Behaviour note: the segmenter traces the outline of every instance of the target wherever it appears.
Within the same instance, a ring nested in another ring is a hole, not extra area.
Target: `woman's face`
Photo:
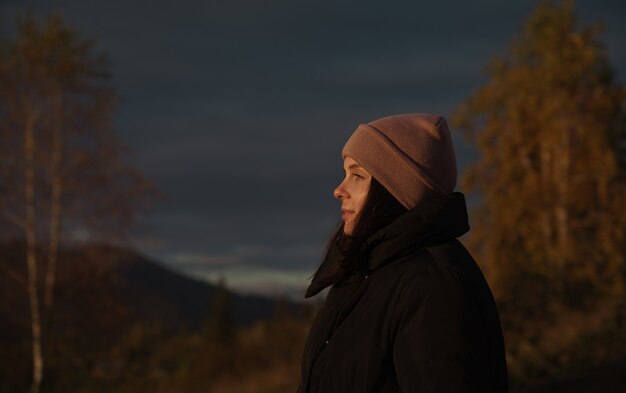
[[[370,185],[372,176],[351,157],[346,156],[344,160],[344,166],[345,178],[333,192],[334,197],[341,201],[342,219],[344,222],[344,233],[348,235],[352,235],[357,220],[365,201]]]

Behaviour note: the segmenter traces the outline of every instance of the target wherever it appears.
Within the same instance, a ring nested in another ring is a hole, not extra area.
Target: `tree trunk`
[[[541,172],[541,188],[537,191],[542,194],[544,203],[546,198],[549,198],[552,191],[551,177],[552,157],[552,153],[550,149],[549,143],[544,140],[540,142]],[[550,207],[552,204],[552,200],[549,200],[541,206],[542,212],[540,213],[541,219],[541,226],[547,255],[549,258],[552,254],[548,251],[552,249],[553,237],[552,214]]]
[[[46,272],[44,294],[44,305],[47,315],[50,311],[54,300],[54,292],[60,232],[61,198],[62,193],[61,168],[63,141],[62,129],[63,125],[63,100],[62,93],[59,91],[55,104],[55,114],[52,129],[52,153],[50,173],[51,173],[51,194],[49,238],[48,257]]]
[[[569,211],[568,207],[569,203],[570,161],[570,127],[566,127],[562,132],[559,150],[558,160],[555,165],[554,178],[558,193],[558,200],[556,201],[556,217],[558,246],[557,248],[558,262],[563,269],[569,253]]]
[[[44,365],[41,346],[41,322],[38,289],[38,276],[36,246],[35,185],[34,160],[35,150],[34,131],[37,115],[31,111],[27,116],[24,135],[25,175],[25,223],[27,267],[28,273],[28,292],[31,317],[33,376],[31,391],[33,393],[38,393],[40,388],[43,372]]]

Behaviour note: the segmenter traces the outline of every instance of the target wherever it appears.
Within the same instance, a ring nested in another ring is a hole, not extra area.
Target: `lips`
[[[344,222],[352,216],[354,215],[354,211],[346,210],[347,209],[342,209],[342,219]]]

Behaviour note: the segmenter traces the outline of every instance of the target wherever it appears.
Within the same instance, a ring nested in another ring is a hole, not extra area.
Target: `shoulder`
[[[456,280],[476,275],[480,270],[472,257],[462,244],[458,240],[454,239],[447,242],[435,245],[416,251],[397,260],[395,266],[395,274],[399,274],[402,278],[399,284],[402,286],[411,286],[418,285],[422,286],[428,283],[430,287],[434,283],[445,281],[453,285]]]
[[[464,310],[474,309],[474,303],[481,293],[486,284],[478,266],[469,253],[459,241],[455,240],[426,248],[409,256],[401,265],[402,277],[398,284],[397,298],[395,311],[400,314],[411,312],[420,307],[428,299],[428,308],[445,309],[449,311],[456,310],[460,312]]]

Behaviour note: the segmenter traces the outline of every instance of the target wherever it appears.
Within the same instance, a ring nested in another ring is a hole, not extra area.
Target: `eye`
[[[364,179],[364,177],[360,175],[355,173],[356,174],[353,174],[354,177],[359,180]]]

